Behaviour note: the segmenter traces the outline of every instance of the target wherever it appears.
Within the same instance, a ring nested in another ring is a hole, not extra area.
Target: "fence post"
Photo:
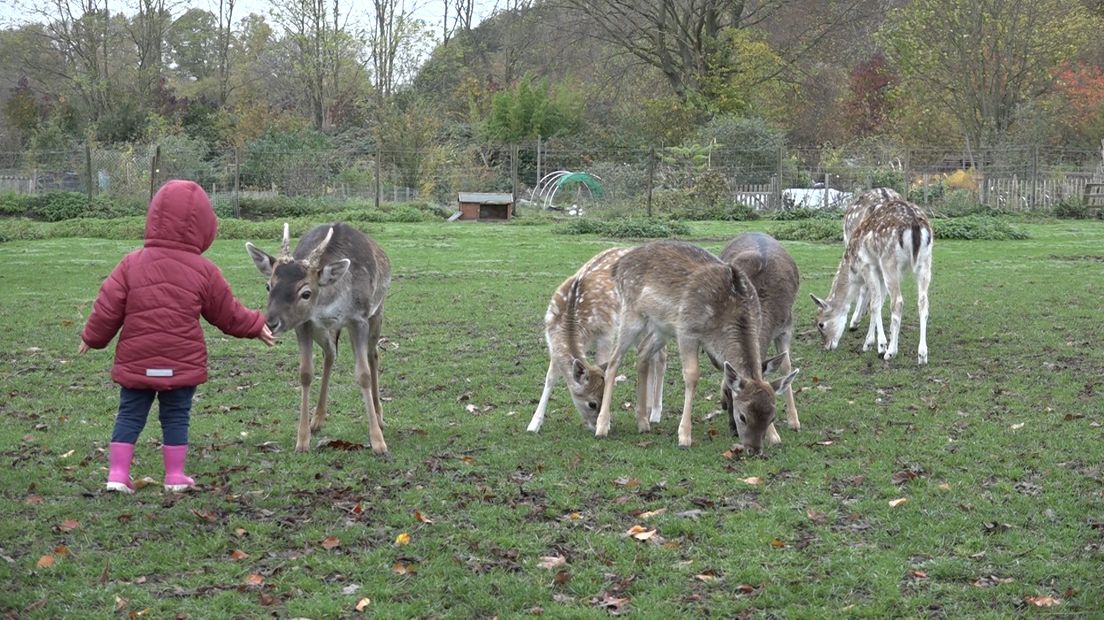
[[[516,209],[518,194],[518,169],[519,147],[517,144],[513,144],[511,148],[511,162],[512,204],[514,209]]]
[[[160,164],[161,152],[160,145],[155,146],[154,156],[151,160],[150,189],[150,199],[151,201],[157,189]]]
[[[241,218],[240,201],[240,147],[236,146],[234,148],[234,179],[233,202],[233,211],[235,218]]]
[[[374,204],[377,211],[380,209],[381,195],[381,175],[382,167],[381,162],[382,154],[382,150],[377,143],[375,162],[375,193]]]
[[[1033,211],[1037,205],[1037,189],[1039,180],[1038,177],[1039,149],[1037,144],[1033,146],[1031,169],[1031,186],[1030,207]]]
[[[909,192],[911,185],[911,148],[906,146],[905,151],[903,165],[903,183],[902,194],[906,200],[909,198]]]
[[[781,211],[784,207],[783,199],[784,193],[784,186],[783,175],[785,155],[785,145],[780,143],[778,154],[776,177],[777,177],[776,209]]]
[[[92,170],[90,146],[86,143],[84,149],[85,153],[86,192],[87,191],[88,204],[91,208],[93,197],[94,187],[92,177]]]
[[[646,212],[649,219],[653,216],[653,193],[656,158],[655,148],[653,145],[649,150],[648,169],[647,200],[646,205]]]
[[[538,134],[536,141],[536,177],[534,185],[535,188],[539,188],[539,184],[542,177],[542,137]]]

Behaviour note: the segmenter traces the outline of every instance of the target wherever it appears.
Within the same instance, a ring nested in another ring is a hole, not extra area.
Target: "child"
[[[153,198],[147,212],[144,247],[126,255],[103,284],[81,336],[79,352],[106,347],[120,329],[111,376],[121,387],[120,403],[110,446],[107,490],[133,494],[134,488],[129,472],[136,442],[156,396],[163,436],[164,486],[167,491],[183,491],[193,486],[194,480],[183,473],[188,441],[189,412],[196,387],[207,380],[207,354],[202,328],[197,318],[201,316],[230,336],[258,338],[271,347],[274,339],[262,313],[247,309],[235,298],[218,268],[201,254],[214,242],[218,223],[208,197],[200,186],[190,181],[174,180],[163,185]]]

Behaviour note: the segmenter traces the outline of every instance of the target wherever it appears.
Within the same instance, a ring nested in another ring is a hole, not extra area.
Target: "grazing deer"
[[[931,226],[919,207],[899,199],[877,207],[856,227],[850,238],[826,300],[810,295],[818,308],[817,327],[822,335],[825,348],[831,350],[837,346],[847,318],[847,307],[864,285],[868,290],[871,319],[863,350],[868,350],[877,342],[878,355],[887,361],[897,354],[903,299],[900,280],[906,271],[911,271],[917,280],[920,333],[917,359],[919,364],[927,363],[926,325],[928,316],[928,288],[930,283],[933,239]],[[887,343],[881,313],[882,305],[887,294],[892,298],[891,332]]]
[[[280,256],[276,259],[247,242],[246,247],[257,268],[268,278],[267,323],[274,335],[295,329],[299,348],[299,375],[302,388],[296,451],[308,451],[311,432],[320,430],[325,420],[329,381],[341,329],[348,329],[354,354],[356,380],[360,387],[368,416],[370,444],[375,454],[386,455],[388,451],[381,429],[383,420],[379,394],[379,374],[377,348],[382,328],[384,299],[391,280],[389,260],[381,248],[363,233],[343,223],[328,224],[313,228],[302,237],[293,254],[290,249],[288,226],[285,222]],[[318,343],[323,352],[323,369],[318,403],[312,418],[308,418],[310,387],[314,374],[312,341]]]
[[[527,430],[538,433],[542,425],[553,387],[560,376],[565,377],[569,393],[584,422],[590,430],[594,430],[604,386],[604,366],[609,357],[620,300],[612,277],[613,267],[630,248],[612,248],[599,253],[582,266],[576,273],[561,284],[550,300],[545,317],[545,334],[550,360],[540,401]],[[638,371],[647,390],[638,394],[638,421],[649,411],[649,424],[639,425],[641,431],[650,430],[650,423],[660,422],[662,410],[662,384],[667,354],[662,348],[652,357],[638,361]],[[584,354],[591,348],[595,349],[597,365],[588,362]]]
[[[791,256],[776,239],[764,233],[751,232],[738,235],[722,251],[721,260],[738,268],[750,279],[758,295],[760,304],[759,347],[760,353],[764,355],[772,341],[778,355],[782,372],[785,376],[791,373],[790,346],[794,334],[793,307],[798,292],[800,277],[797,265]],[[791,382],[785,388],[788,426],[793,430],[799,430],[800,426]],[[731,395],[727,390],[722,392],[722,405],[731,416]],[[774,443],[781,442],[773,423],[768,430],[768,438]]]
[[[843,241],[845,248],[848,244],[851,236],[856,228],[871,212],[879,207],[894,201],[905,200],[899,193],[892,189],[883,187],[870,189],[858,195],[846,208],[843,221]],[[856,296],[855,307],[848,328],[852,331],[856,330],[867,307],[867,293],[866,286],[861,286]]]
[[[733,393],[732,415],[742,441],[750,453],[761,451],[762,440],[775,415],[775,394],[789,385],[797,371],[771,384],[763,380],[759,344],[760,302],[754,286],[738,267],[727,265],[707,251],[686,243],[674,241],[657,241],[635,248],[621,257],[614,269],[614,278],[621,301],[611,356],[606,369],[604,390],[596,431],[598,437],[608,436],[613,386],[618,367],[629,347],[647,337],[639,354],[645,359],[673,336],[677,340],[684,381],[684,404],[678,432],[679,446],[691,446],[691,417],[694,392],[699,378],[698,351],[702,348],[712,359],[720,361],[724,371],[723,385]]]

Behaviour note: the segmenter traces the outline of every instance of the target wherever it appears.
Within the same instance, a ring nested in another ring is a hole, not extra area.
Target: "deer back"
[[[737,268],[726,264],[708,251],[684,242],[672,241],[657,241],[636,248],[625,254],[616,265],[614,277],[621,295],[623,309],[647,318],[653,329],[666,336],[685,335],[698,339],[711,358],[720,361],[728,361],[747,376],[761,379],[759,342],[760,302],[754,286],[745,274]]]
[[[856,228],[845,253],[845,260],[852,264],[880,257],[896,256],[905,264],[915,264],[920,251],[930,251],[932,240],[932,232],[930,224],[920,207],[903,200],[895,200],[876,207]]]
[[[724,262],[735,265],[746,274],[754,286],[759,298],[761,315],[760,336],[760,351],[766,351],[769,343],[780,333],[792,325],[793,307],[800,284],[799,269],[792,257],[779,242],[769,235],[755,231],[738,235],[722,251],[721,258]]]
[[[874,210],[880,206],[894,201],[903,200],[902,196],[893,189],[884,187],[870,189],[859,194],[849,205],[845,211],[843,225],[843,236],[844,244],[847,245],[855,230],[864,219]]]
[[[552,347],[561,355],[571,355],[582,360],[589,345],[598,339],[610,336],[620,307],[620,299],[613,277],[613,267],[630,248],[612,248],[595,255],[559,286],[549,302],[545,317],[546,334]]]

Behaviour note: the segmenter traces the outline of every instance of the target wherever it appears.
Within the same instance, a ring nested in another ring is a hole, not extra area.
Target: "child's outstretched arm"
[[[126,271],[127,258],[123,258],[103,283],[81,335],[81,349],[77,349],[82,353],[88,349],[102,349],[112,340],[123,324],[127,292]]]
[[[261,312],[248,309],[233,295],[229,285],[218,269],[213,266],[210,274],[208,292],[202,308],[202,315],[210,323],[229,335],[241,338],[258,338],[270,345],[272,336],[265,323],[265,317]]]

